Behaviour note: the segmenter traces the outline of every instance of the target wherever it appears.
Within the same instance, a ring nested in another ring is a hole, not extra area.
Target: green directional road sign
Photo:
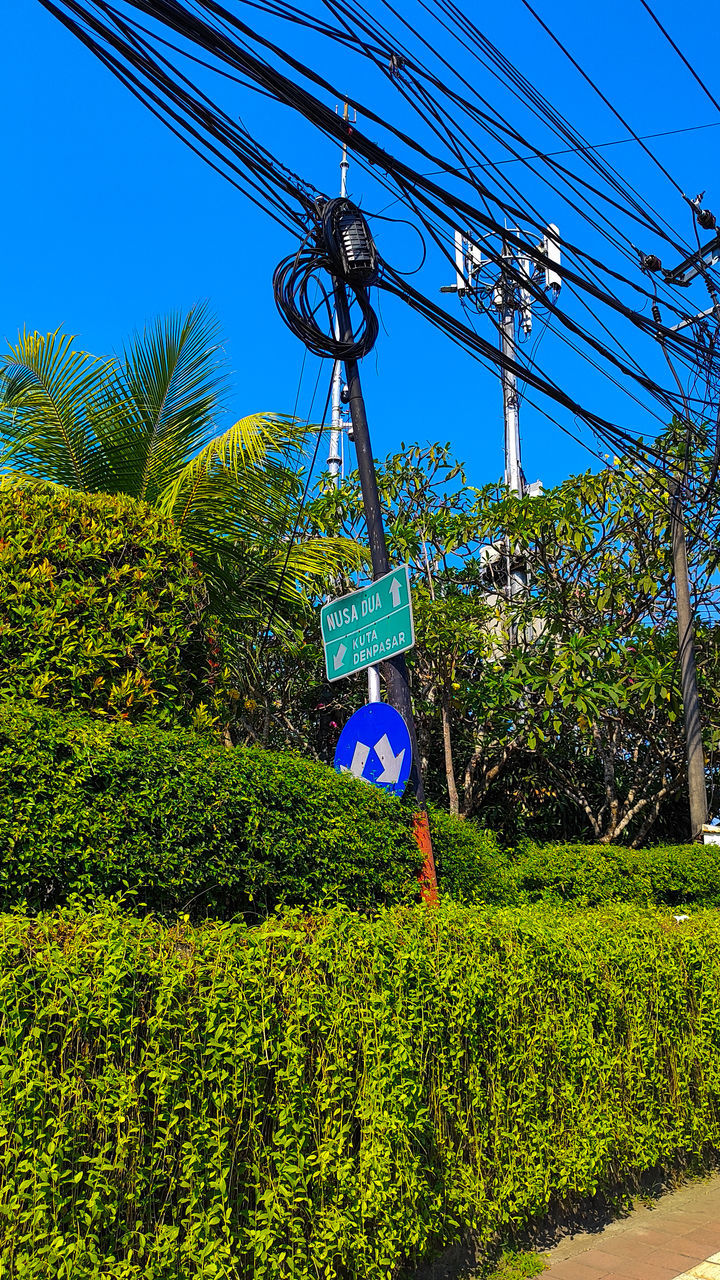
[[[340,598],[324,606],[321,611],[321,627],[328,681],[334,681],[380,662],[414,646],[414,632],[408,566],[403,565],[375,581],[369,586]]]

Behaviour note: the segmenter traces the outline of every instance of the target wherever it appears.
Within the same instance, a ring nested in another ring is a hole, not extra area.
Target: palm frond
[[[307,426],[280,415],[261,413],[242,418],[221,435],[212,440],[175,477],[157,496],[156,505],[173,519],[179,528],[183,530],[201,506],[206,519],[208,496],[215,506],[221,495],[234,519],[244,510],[244,528],[250,528],[256,520],[270,518],[287,509],[298,488],[297,459],[304,446],[308,431]],[[294,466],[289,465],[290,454],[295,450]]]
[[[368,554],[347,538],[301,538],[290,546],[289,539],[298,511],[300,492],[298,479],[292,475],[294,488],[274,487],[260,468],[238,475],[220,467],[211,472],[185,477],[185,487],[175,492],[176,506],[164,508],[179,528],[210,588],[214,609],[221,615],[258,619],[269,614],[268,603],[273,600],[283,617],[295,615],[309,596],[321,594],[340,574],[348,574],[360,567]]]
[[[317,429],[301,421],[285,415],[266,412],[260,412],[240,419],[225,432],[211,440],[188,464],[188,471],[209,470],[215,465],[237,473],[243,470],[274,462],[285,465],[291,453],[295,454],[296,460],[303,451],[309,434]]]
[[[197,305],[185,315],[177,314],[162,318],[137,335],[125,349],[118,370],[115,395],[122,412],[109,419],[98,418],[95,426],[113,474],[115,488],[152,504],[167,485],[208,442],[216,431],[216,421],[223,408],[226,374],[220,356],[217,324],[205,305]]]
[[[238,629],[250,632],[269,626],[277,634],[284,635],[307,619],[311,612],[311,601],[334,589],[338,578],[358,570],[367,559],[367,552],[349,539],[339,537],[314,539],[291,545],[262,546],[255,540],[236,550],[232,558],[218,552],[210,537],[192,545],[195,559],[209,588],[212,608],[217,615]]]
[[[115,371],[114,360],[99,360],[85,352],[73,350],[73,337],[57,331],[46,334],[24,332],[17,342],[0,359],[0,438],[2,442],[2,466],[8,465],[41,479],[49,478],[79,490],[93,488],[92,478],[98,459],[98,442],[89,420],[88,405],[108,404]]]
[[[201,305],[188,313],[157,321],[126,348],[122,360],[99,360],[73,349],[73,338],[60,334],[25,334],[0,362],[0,471],[20,484],[35,478],[74,489],[126,494],[156,506],[174,521],[207,581],[215,612],[251,635],[273,618],[273,630],[289,639],[315,598],[362,564],[367,554],[347,538],[288,539],[298,517],[302,483],[298,467],[313,428],[284,415],[258,412],[218,433],[217,415],[222,406],[224,375],[219,368],[216,325]]]

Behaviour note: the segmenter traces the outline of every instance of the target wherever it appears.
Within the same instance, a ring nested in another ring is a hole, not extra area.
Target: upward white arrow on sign
[[[377,779],[377,783],[389,783],[393,784],[398,782],[405,753],[405,747],[395,756],[386,733],[375,745],[374,749],[383,766],[383,772]]]
[[[390,588],[392,598],[393,606],[398,607],[400,603],[401,595],[400,587],[397,579],[393,579]]]

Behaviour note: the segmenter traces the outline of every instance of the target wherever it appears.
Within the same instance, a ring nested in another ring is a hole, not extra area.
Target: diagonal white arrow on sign
[[[383,766],[383,772],[377,779],[377,783],[389,783],[393,784],[398,782],[405,754],[405,747],[396,756],[393,751],[387,735],[385,733],[380,740],[375,744],[374,749]]]
[[[337,650],[333,660],[334,664],[334,669],[337,670],[342,665],[343,659],[347,650],[346,646],[341,642]]]
[[[364,770],[370,751],[370,747],[358,741],[355,746],[353,757],[350,766],[342,766],[340,772],[349,772],[358,779],[362,779]]]
[[[401,590],[397,579],[393,579],[390,586],[390,590],[392,597],[393,607],[397,608],[399,606],[401,598]]]

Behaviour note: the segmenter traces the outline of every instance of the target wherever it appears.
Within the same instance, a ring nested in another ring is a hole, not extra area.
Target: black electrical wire
[[[633,460],[639,469],[634,478],[644,491],[656,510],[669,522],[672,517],[671,506],[667,494],[668,471],[658,465],[666,461],[661,453],[642,442],[620,441],[596,426],[594,433],[602,443],[624,458]],[[606,456],[600,453],[532,398],[524,396],[528,404],[554,427],[602,464],[603,469],[609,469]],[[709,538],[689,525],[686,511],[686,531],[689,545],[703,544],[708,554],[717,553],[718,547],[717,539]],[[653,479],[659,479],[661,492],[651,484]],[[698,501],[697,505],[702,511],[702,503]]]
[[[458,12],[457,8],[453,5],[453,11],[456,15]],[[429,13],[430,11],[427,5],[423,5],[424,9],[425,8]],[[589,147],[584,150],[588,150],[593,151],[597,149],[595,148],[589,148]],[[542,154],[543,153],[537,152],[536,153],[539,159]],[[449,5],[444,5],[445,9],[448,9]],[[573,148],[573,150],[581,150],[581,148]],[[502,161],[502,160],[498,163],[507,163],[507,161]],[[495,167],[496,169],[496,165],[493,161],[493,165],[490,167]],[[475,28],[473,28],[473,29],[477,35],[478,34]],[[516,158],[520,158],[522,157],[518,157]],[[488,166],[484,166],[482,167],[486,167]]]
[[[427,260],[427,244],[425,238],[419,228],[412,222],[409,219],[390,217],[382,212],[374,212],[370,215],[375,220],[386,221],[398,225],[405,225],[415,232],[419,237],[422,250],[422,255],[419,265],[410,270],[406,269],[400,272],[404,277],[415,275],[421,271]]]
[[[685,56],[646,0],[639,0],[670,45],[689,71],[708,98],[718,111],[720,111],[720,104],[699,75]]]
[[[490,168],[523,162],[541,160],[546,161],[560,155],[581,154],[585,148],[571,147],[548,153],[540,153],[536,152],[523,156],[514,156],[499,158],[486,164],[470,167]],[[640,135],[643,141],[674,136],[720,127],[720,121],[662,131],[649,134]],[[587,148],[592,151],[631,143],[635,141],[635,137],[630,137],[611,140],[598,143],[588,143]]]
[[[292,530],[288,540],[284,562],[271,605],[263,636],[260,642],[258,660],[261,658],[268,642],[286,575],[291,553],[299,532],[301,520],[303,516],[318,455],[331,398],[333,378],[331,376],[320,425],[316,435],[315,445]]]
[[[643,372],[640,368],[639,364],[635,361],[632,362],[635,363],[636,369],[641,373]],[[558,313],[560,314],[562,319],[562,310]],[[589,307],[588,309],[591,310]],[[591,312],[593,315],[592,310]]]
[[[429,73],[426,73],[434,87],[438,92],[443,93],[451,98],[453,105],[461,107],[471,112],[472,116],[482,125],[487,129],[489,127],[488,122],[489,118],[485,112],[478,112],[473,109],[466,99],[460,98],[457,94],[453,94],[445,82],[440,82],[434,77],[429,77]],[[436,111],[433,111],[434,116],[437,121],[442,124],[446,134],[449,134],[447,123],[448,116],[453,122],[453,127],[457,130],[459,127],[456,111],[446,112],[442,115]],[[472,181],[472,168],[478,166],[473,166],[461,157],[457,147],[451,147],[459,159],[463,161],[462,166],[462,170],[456,170],[454,171],[457,176],[461,176],[472,182],[474,186],[478,185]],[[391,74],[390,78],[394,80],[398,89],[402,92],[404,97],[409,101],[408,95],[403,91],[402,82],[411,78],[410,72],[406,63],[401,77],[396,77]],[[606,229],[604,233],[607,238],[614,240],[614,224],[609,223],[607,219],[596,209],[596,211],[606,222]],[[337,14],[342,5],[342,0],[324,0],[326,6],[331,8],[333,12]],[[581,217],[585,217],[592,225],[597,226],[591,218],[581,210],[570,200],[571,207],[575,208]],[[407,26],[409,26],[407,19],[403,18],[388,4],[388,0],[383,0],[383,3]],[[536,225],[544,227],[547,223],[547,219],[545,219],[534,210],[533,211],[537,217]],[[634,264],[639,256],[639,252],[631,241],[628,242],[634,252],[630,257]],[[460,77],[464,86],[477,97],[477,91],[474,87],[470,85],[468,81]],[[446,59],[440,59],[449,71],[459,75],[456,68],[452,67]],[[566,175],[565,180],[570,183],[571,187],[576,190],[571,179],[567,177],[568,171],[564,167],[560,166],[563,170],[564,175]],[[478,193],[485,204],[487,198],[483,189],[478,188]],[[515,133],[515,137],[521,141],[526,146],[531,145],[520,135]],[[373,52],[364,45],[364,50],[367,56],[373,56]],[[665,233],[655,224],[655,230],[666,239]],[[686,246],[679,246],[673,242],[675,248],[679,249],[680,252],[684,252]],[[499,125],[506,130],[510,127],[500,120]],[[488,107],[492,105],[484,98],[479,99]],[[429,48],[428,41],[421,37],[419,37],[424,45]],[[592,189],[604,199],[608,199],[594,187]],[[466,142],[471,146],[473,145],[467,134],[465,134]],[[515,189],[514,196],[522,201],[523,199]],[[636,204],[637,209],[644,213],[644,206]],[[432,11],[423,2],[422,7],[429,13]],[[344,25],[349,33],[351,33],[351,29],[347,21]],[[354,19],[357,14],[357,8],[353,7],[352,13]],[[496,168],[497,174],[501,181],[506,181]],[[543,181],[548,183],[552,188],[552,184],[549,179],[543,177]],[[616,201],[610,201],[615,207],[620,208]],[[514,152],[515,158],[520,158],[520,152]],[[452,172],[446,165],[444,172]],[[419,87],[419,92],[423,92],[425,98],[427,99],[427,95]],[[567,135],[568,130],[566,125],[563,131]],[[387,66],[381,68],[388,74]],[[488,167],[497,168],[491,162]],[[364,28],[367,32],[368,26],[366,22]],[[437,51],[433,50],[436,56],[440,57]],[[624,253],[628,252],[618,245]],[[495,136],[500,140],[499,135],[495,132]],[[527,206],[524,214],[527,218]],[[597,208],[591,203],[590,207]],[[414,62],[411,66],[418,66]],[[645,216],[642,221],[647,221]],[[539,157],[542,153],[537,152]],[[486,40],[485,44],[490,44]],[[588,151],[587,146],[584,150]],[[597,161],[598,165],[601,162]],[[514,149],[511,147],[511,151]],[[600,230],[599,226],[597,229]],[[610,230],[607,229],[609,226]]]
[[[618,440],[614,440],[616,441],[613,443],[618,444]]]
[[[497,351],[494,345],[450,315],[420,293],[386,265],[383,276],[384,287],[390,292],[407,302],[419,313],[467,350],[482,357],[492,365],[507,369],[585,421],[593,429],[602,429],[612,433],[615,439],[626,438],[634,443],[634,439],[609,420],[586,409],[560,388],[518,362]]]
[[[316,29],[321,30],[320,26],[316,23],[312,23],[306,20],[306,15],[303,19],[306,25],[312,26]],[[322,27],[323,34],[328,34],[328,30],[326,27]],[[214,8],[219,11],[219,6],[215,5]],[[203,7],[208,8],[207,2]],[[255,6],[258,7],[263,7],[267,8],[267,6]],[[294,11],[296,15],[297,15],[299,11]],[[297,16],[295,20],[300,20]]]
[[[304,189],[307,184],[287,171],[228,117],[216,108],[193,86],[201,101],[193,103],[187,95],[177,91],[177,87],[148,54],[137,50],[137,38],[131,44],[95,20],[85,7],[74,0],[59,0],[69,9],[80,16],[91,30],[86,30],[58,7],[54,0],[40,0],[44,7],[60,21],[160,120],[201,158],[288,229],[304,229],[305,219],[282,196],[289,195],[307,209],[312,206],[312,197]],[[280,190],[275,199],[275,209],[268,208],[265,188],[250,174],[268,178]],[[136,67],[165,94],[164,101],[151,89],[143,85],[131,68]],[[215,136],[245,165],[245,170],[223,155],[213,141]],[[92,30],[126,60],[124,64],[92,35]],[[217,159],[208,158],[201,148],[206,147]],[[216,161],[230,168],[231,176]],[[175,72],[182,81],[187,79],[179,72]],[[173,102],[178,102],[180,110],[173,107]],[[278,210],[285,214],[284,218],[278,217]]]
[[[641,366],[635,359],[619,341],[615,335],[611,335],[607,327],[599,319],[596,314],[586,301],[584,303],[591,315],[598,320],[600,325],[608,334],[619,348],[624,351],[628,358],[635,366],[636,370],[641,371]],[[416,206],[413,206],[415,214],[420,217],[426,227],[428,226],[428,221],[427,216],[421,215]],[[396,201],[404,199],[409,203],[410,201],[406,190],[401,195],[396,197]],[[565,319],[561,308],[555,308],[563,321]],[[678,352],[680,359],[686,359],[687,357],[685,352]],[[566,279],[566,285],[573,293],[573,288]],[[541,296],[538,292],[536,295],[537,300],[541,300]],[[648,294],[649,300],[653,295]],[[443,249],[447,257],[447,252]],[[582,296],[578,292],[578,297]],[[361,167],[363,167],[361,161]]]
[[[588,145],[589,146],[587,146],[583,148],[577,147],[572,149],[578,151],[582,150],[584,153],[586,159],[588,158],[591,153],[596,155],[597,149],[598,148],[593,148]],[[453,13],[457,16],[463,17],[465,15],[461,15],[456,6],[450,6],[447,3],[441,7],[445,7],[443,8],[448,11],[452,8]],[[387,0],[382,0],[391,11],[393,13],[397,16],[399,17],[401,15],[398,15],[396,10],[392,8],[392,6],[387,3]],[[335,0],[334,4],[332,6],[334,12],[336,12],[339,6],[340,6],[341,0]],[[427,4],[423,4],[423,7],[429,14],[431,11]],[[538,157],[539,158],[543,156],[543,153],[542,153],[538,151],[536,153]],[[326,4],[330,7],[329,0],[325,0]],[[507,64],[507,60],[504,60],[506,65],[506,66],[510,67],[510,64]],[[402,19],[404,20],[406,25],[409,25],[407,21],[408,20]],[[491,164],[490,166],[482,166],[485,167],[495,167],[495,166]],[[487,117],[485,117],[485,122],[487,128]],[[428,44],[427,40],[423,40],[423,43]],[[476,29],[472,28],[475,33],[478,34]],[[516,155],[516,157],[510,157],[513,158],[523,158]],[[476,51],[473,49],[469,50],[474,53]],[[440,86],[444,89],[445,85]],[[640,139],[640,141],[644,141],[644,139]],[[471,24],[467,23],[468,27]],[[467,84],[467,81],[464,81],[465,84]],[[645,148],[646,151],[648,151],[648,148]],[[606,236],[609,233],[605,232]],[[708,280],[708,285],[710,288],[709,282]],[[637,135],[635,135],[635,138],[637,138]],[[569,181],[571,180],[567,179],[565,180]],[[464,46],[469,48],[469,46]],[[602,196],[604,197],[602,198],[608,198],[606,197]],[[609,237],[612,239],[612,236]],[[639,206],[637,207],[641,207],[643,206]],[[355,10],[352,11],[355,12]],[[448,65],[450,64],[445,64]],[[602,193],[597,193],[600,194]]]
[[[333,136],[337,136],[337,131],[338,123],[337,118],[333,117],[331,113],[327,113],[327,109],[322,109],[320,110],[325,110],[326,114],[325,120],[318,120],[316,117],[315,119],[311,113],[307,116],[315,123],[319,123],[321,128],[322,127]],[[617,277],[623,279],[625,283],[630,284],[632,287],[637,288],[636,282],[629,281],[626,277]],[[396,130],[395,132],[402,138],[403,138],[411,144],[412,144],[411,140],[405,135]],[[328,123],[327,114],[330,114],[330,120],[334,122],[334,126],[329,129],[327,127]],[[291,105],[295,105],[289,97],[282,95],[281,100],[290,102]],[[566,250],[571,251],[575,249],[575,246],[565,244]],[[600,263],[595,260],[597,266],[601,267],[602,269],[606,269],[604,264]],[[371,164],[376,162],[375,156],[370,156]],[[581,278],[578,276],[578,282],[581,288],[583,283]],[[139,0],[134,0],[135,4],[141,7],[147,7],[139,4]],[[513,214],[519,212],[516,210],[510,209],[509,212]],[[296,60],[291,59],[291,62],[295,65]],[[288,83],[283,77],[283,83],[286,84]],[[360,108],[367,113],[367,108]],[[582,251],[577,251],[583,256],[588,256],[586,255],[582,255]],[[413,171],[408,171],[408,177],[412,172]],[[106,4],[103,8],[110,8]],[[316,106],[320,107],[322,105],[316,103]],[[302,109],[302,104],[300,104],[299,109],[303,110]],[[495,222],[495,226],[497,227],[500,225]],[[449,197],[449,193],[444,193],[445,195]],[[385,157],[386,153],[380,153]],[[465,205],[465,211],[467,211],[467,205]],[[66,0],[67,3],[70,3],[70,0]],[[47,0],[42,0],[43,4]],[[220,6],[214,6],[214,8],[218,8]],[[305,99],[307,99],[307,94],[305,94]],[[413,178],[418,176],[413,174]],[[175,8],[180,7],[176,5]],[[317,76],[313,78],[318,79]],[[439,191],[443,191],[440,188]],[[379,117],[375,117],[376,119]]]
[[[673,394],[661,389],[640,370],[636,372],[620,360],[606,347],[584,331],[568,316],[555,305],[554,314],[558,315],[568,329],[594,348],[622,372],[632,378],[647,390],[656,395],[671,413],[677,412]],[[533,280],[525,277],[521,278],[514,266],[501,260],[502,270],[518,285],[526,289],[539,300],[544,301],[540,287],[534,284]],[[414,209],[450,263],[450,254],[432,226]],[[601,368],[592,359],[584,353],[565,335],[559,336],[597,368]],[[606,375],[622,390],[622,386],[610,375]],[[406,199],[412,203],[408,192]]]
[[[329,39],[338,39],[338,32],[328,24],[321,21],[305,11],[284,3],[259,3],[255,0],[244,0],[246,6],[272,15],[286,21],[290,21],[314,31]],[[689,130],[673,130],[651,135],[643,135],[640,140],[646,141],[655,137],[668,136],[672,133],[691,131]],[[598,144],[589,147],[590,151],[600,147],[616,145],[623,140]],[[584,148],[574,147],[567,150],[581,152]],[[670,39],[666,31],[661,27],[666,37]],[[655,15],[651,14],[656,22],[660,25]],[[636,141],[638,139],[634,136],[628,140]],[[713,126],[695,126],[695,128],[711,127]],[[710,95],[712,102],[716,101]],[[499,163],[507,163],[507,160]],[[559,152],[555,154],[564,154]]]
[[[659,169],[679,194],[684,197],[684,193],[681,187],[665,167],[645,144],[642,139],[632,128],[599,87],[577,61],[567,48],[540,16],[529,0],[521,0],[521,2],[582,77],[600,98],[606,106],[632,136],[648,157]]]
[[[581,154],[588,165],[603,175],[612,187],[629,201],[637,216],[647,221],[650,204],[631,189],[615,168],[596,155],[588,143],[548,101],[532,83],[528,81],[451,0],[435,0],[435,8],[439,8],[451,18],[452,27],[435,15],[442,28],[460,42],[463,48],[501,81],[508,80],[524,98],[540,119],[545,119],[557,136],[575,140],[574,150]],[[433,8],[423,0],[418,0],[422,8],[432,16]],[[667,240],[667,234],[655,223],[654,232]],[[462,83],[478,97],[476,88],[463,78]],[[463,41],[458,34],[458,28],[463,28],[468,38]],[[387,0],[382,1],[399,17]],[[489,105],[484,97],[482,102]]]
[[[300,100],[296,101],[297,86],[293,86],[287,79],[274,72],[269,68],[258,63],[256,59],[250,64],[252,73],[251,78],[254,83],[260,83],[262,87],[271,89],[274,96],[301,111],[314,123],[318,123],[324,131],[335,137],[337,133],[337,120],[332,117],[328,120],[329,111],[304,91],[300,91]],[[414,172],[379,149],[366,138],[365,154],[371,164],[380,156],[381,162],[393,161],[384,165],[385,170],[399,183],[404,176],[406,184],[419,177]],[[441,199],[445,196],[449,205],[453,210],[457,210],[458,204],[449,194],[434,184],[426,184],[432,194],[436,192]],[[650,332],[647,320],[628,308],[622,307],[623,313],[635,323],[644,328],[646,332]],[[177,18],[178,11],[184,12],[182,5],[175,3],[169,1],[160,7]],[[262,176],[265,180],[275,179],[275,175],[268,172],[269,167],[265,157],[261,157],[263,166],[261,170]],[[601,300],[609,305],[617,305],[617,300],[598,289],[597,293]],[[290,195],[299,188],[290,180],[284,178],[283,185],[286,192]],[[569,278],[574,278],[580,288],[588,289],[588,281],[570,272]],[[248,164],[252,172],[258,172],[257,155],[253,155],[248,158]],[[413,141],[396,129],[395,134],[417,148]],[[64,0],[68,5],[76,11],[83,7],[70,0]],[[49,0],[42,1],[56,13],[58,8]],[[438,215],[447,218],[447,214],[441,207],[436,209]],[[498,231],[499,225],[496,220],[489,220],[494,229]],[[680,340],[680,347],[692,347],[686,340]],[[102,9],[112,13],[111,7],[107,5],[97,5]],[[136,3],[135,7],[139,7],[147,11],[147,4]],[[307,195],[303,192],[305,209],[307,212],[308,202]],[[227,57],[229,52],[224,48],[218,56]],[[647,389],[653,391],[653,384],[647,379]],[[204,6],[219,10],[221,6],[215,5],[209,6],[206,2]],[[425,202],[432,209],[433,205],[426,197]],[[677,344],[678,340],[677,335],[673,335],[673,339]],[[581,413],[585,412],[578,407],[574,410]],[[292,64],[297,66],[296,60],[290,59]],[[213,120],[209,121],[209,128],[213,127]],[[309,72],[310,78],[319,79]],[[473,210],[474,215],[478,217],[478,210]],[[221,126],[226,127],[225,121],[221,121]],[[405,185],[405,194],[407,194],[407,185]],[[357,145],[357,135],[354,143]],[[604,264],[598,264],[605,269]],[[535,257],[542,256],[535,253]],[[466,202],[464,207],[468,209]]]
[[[318,102],[267,65],[260,63],[253,57],[252,64],[256,69],[250,77],[254,83],[258,82],[257,68],[260,68],[260,82],[264,83],[263,77],[270,77],[270,81],[274,81],[278,100],[283,101],[299,110],[331,136],[343,140],[342,123],[331,113]],[[260,43],[319,86],[332,92],[332,86],[320,76],[306,68],[288,53],[256,33],[252,33]],[[352,105],[370,119],[388,129],[407,145],[412,146],[426,157],[434,159],[437,164],[439,157],[433,157],[404,133],[382,119],[368,107],[353,101]],[[223,14],[228,22],[234,27],[246,33],[250,30],[220,6],[210,0],[202,0],[202,7]],[[378,158],[393,159],[379,148],[374,148],[374,153],[368,156],[371,164],[378,164]],[[148,0],[127,0],[131,5],[144,11],[148,9]],[[215,49],[216,56],[233,59],[226,42],[222,49]],[[507,213],[514,217],[519,216],[526,218],[526,211],[504,206]],[[581,257],[588,257],[582,250],[566,242],[566,251],[575,252]],[[617,276],[625,283],[637,289],[637,283],[626,278]],[[405,166],[406,174],[416,180],[420,176]],[[111,12],[112,7],[97,0],[98,7]],[[182,6],[176,3],[171,6],[172,12],[182,11]],[[607,269],[604,264],[592,258],[594,265],[602,269]],[[278,94],[277,89],[280,83],[286,92]],[[171,20],[166,12],[162,17],[167,21]],[[306,109],[311,102],[316,110]],[[299,102],[295,98],[295,92],[301,95]],[[459,212],[463,212],[463,206],[455,206]],[[538,222],[538,229],[544,228],[544,223]],[[168,10],[168,0],[162,6]],[[72,0],[62,0],[69,5]],[[160,0],[155,0],[156,6],[160,4]],[[199,38],[196,33],[191,38]],[[449,193],[444,193],[450,200]],[[250,74],[246,66],[245,71]]]

